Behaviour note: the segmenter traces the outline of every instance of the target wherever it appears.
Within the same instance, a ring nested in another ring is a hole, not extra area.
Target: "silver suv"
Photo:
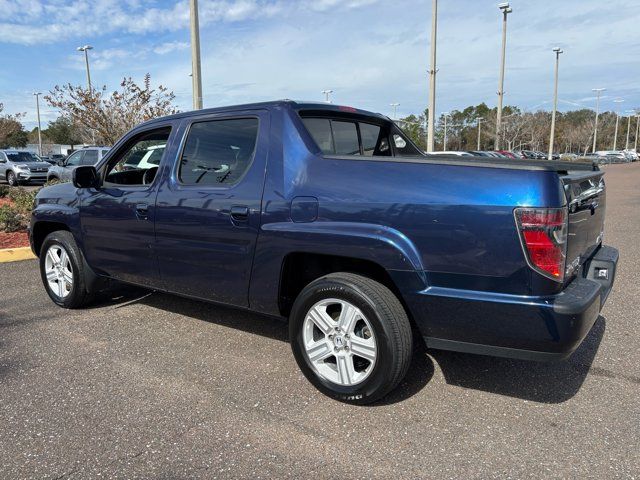
[[[104,156],[109,151],[109,147],[100,146],[102,147],[85,147],[73,153],[58,163],[58,165],[51,166],[48,172],[47,180],[51,180],[72,181],[72,173],[75,168],[82,165],[96,165]]]
[[[7,181],[10,186],[14,186],[31,181],[46,181],[50,164],[40,159],[35,155],[27,151],[7,150],[0,150],[0,179]]]

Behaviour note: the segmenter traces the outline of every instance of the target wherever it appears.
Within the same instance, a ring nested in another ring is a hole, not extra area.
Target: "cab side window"
[[[159,165],[164,153],[171,131],[170,126],[141,133],[128,140],[128,143],[113,155],[106,168],[105,183],[110,184],[134,186],[147,185],[152,183],[158,170]]]

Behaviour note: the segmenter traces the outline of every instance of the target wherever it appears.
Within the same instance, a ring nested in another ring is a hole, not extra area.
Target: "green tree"
[[[49,139],[55,143],[65,145],[70,145],[72,149],[76,145],[82,143],[82,134],[69,117],[61,116],[49,123],[47,129],[43,131]]]

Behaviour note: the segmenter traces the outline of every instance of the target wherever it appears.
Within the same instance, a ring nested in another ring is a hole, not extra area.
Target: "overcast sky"
[[[427,105],[431,0],[200,0],[204,107],[284,98],[322,100],[322,89],[334,89],[333,101],[391,115],[390,103],[399,102],[398,115],[420,112]],[[175,92],[179,109],[190,109],[191,97],[188,0],[0,0],[0,100],[8,112],[27,112],[27,126],[32,127],[36,117],[32,91],[46,92],[58,83],[85,84],[84,58],[75,47],[88,43],[96,48],[89,53],[93,84],[116,88],[123,75],[139,80],[149,71],[155,84],[161,83]],[[508,28],[505,103],[531,110],[550,108],[552,94],[554,46],[563,47],[560,70],[560,110],[595,106],[592,88],[606,87],[601,105],[604,110],[640,108],[640,9],[637,0],[513,0]],[[439,4],[437,113],[483,102],[495,106],[498,77],[501,15],[494,0],[441,0]],[[46,121],[56,117],[55,112],[45,106],[42,113]],[[626,100],[619,105],[612,101],[618,98]]]

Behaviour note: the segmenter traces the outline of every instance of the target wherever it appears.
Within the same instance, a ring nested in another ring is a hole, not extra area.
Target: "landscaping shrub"
[[[4,232],[13,232],[21,230],[25,228],[28,217],[20,212],[15,207],[4,205],[0,207],[0,230]]]
[[[8,197],[14,204],[15,209],[20,213],[28,214],[32,211],[34,204],[35,198],[38,192],[39,191],[28,191],[23,188],[14,188],[10,190]]]
[[[0,185],[0,198],[3,198],[7,196],[10,190],[10,187],[7,185]]]

